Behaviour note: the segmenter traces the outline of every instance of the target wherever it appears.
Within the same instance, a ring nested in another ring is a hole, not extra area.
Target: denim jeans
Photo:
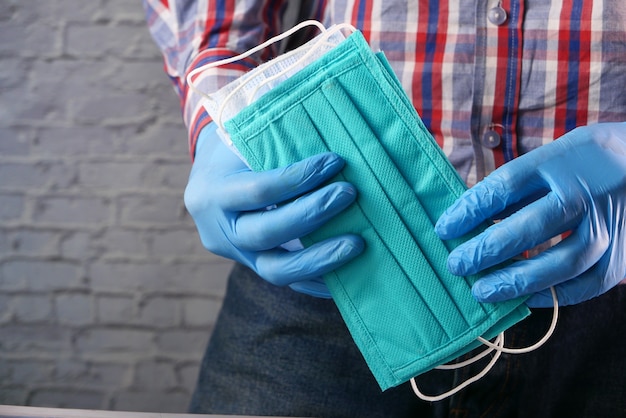
[[[503,354],[494,368],[484,378],[444,401],[431,403],[419,401],[407,383],[382,393],[353,342],[333,302],[299,294],[289,289],[272,286],[241,265],[236,265],[231,273],[224,303],[201,365],[197,385],[190,407],[190,412],[219,414],[336,417],[626,417],[626,286],[619,286],[602,296],[582,304],[560,308],[560,319],[555,333],[543,347],[531,353],[518,355]],[[532,315],[506,332],[507,346],[527,346],[540,339],[550,324],[552,309],[534,309]],[[434,394],[446,391],[481,370],[485,363],[477,363],[459,371],[432,371],[418,377],[417,381],[423,393]]]

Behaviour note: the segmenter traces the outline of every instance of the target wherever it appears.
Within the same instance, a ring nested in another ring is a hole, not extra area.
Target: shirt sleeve
[[[210,118],[203,107],[201,97],[187,86],[186,76],[189,72],[198,67],[208,63],[241,54],[284,30],[287,0],[142,0],[149,29],[163,56],[165,70],[169,76],[179,97],[183,118],[187,127],[190,153],[194,155],[195,146],[200,130],[210,122]],[[255,55],[237,62],[204,71],[194,77],[194,85],[204,92],[213,92],[277,53],[279,45],[273,45]]]

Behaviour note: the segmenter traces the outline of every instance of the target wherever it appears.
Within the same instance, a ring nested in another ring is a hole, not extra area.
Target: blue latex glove
[[[351,204],[356,199],[356,191],[350,183],[336,182],[321,186],[343,169],[344,161],[334,153],[321,154],[283,168],[258,173],[250,170],[216,135],[216,124],[212,123],[203,129],[199,137],[195,156],[184,198],[186,207],[194,220],[204,247],[215,254],[243,263],[269,282],[281,286],[288,285],[297,291],[315,296],[329,298],[330,294],[321,277],[325,273],[331,271],[360,254],[364,247],[362,238],[354,235],[339,236],[300,250],[291,252],[279,247],[282,244],[310,233]],[[279,205],[275,209],[265,210],[274,205]]]
[[[555,285],[560,305],[579,303],[606,292],[626,277],[626,123],[606,123],[576,129],[557,140],[505,164],[461,196],[438,220],[436,231],[443,240],[461,236],[485,220],[497,218],[498,214],[519,210],[452,251],[448,260],[449,269],[456,275],[473,274],[511,258],[559,234],[571,230],[571,235],[553,247],[528,260],[519,261],[485,276],[474,284],[473,294],[479,301],[492,302],[504,300],[523,295],[532,295],[526,303],[532,307],[546,307],[552,304],[549,287]]]

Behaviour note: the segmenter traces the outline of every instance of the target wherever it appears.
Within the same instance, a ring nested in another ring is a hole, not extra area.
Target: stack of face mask
[[[522,299],[493,304],[478,303],[471,295],[471,286],[478,277],[454,277],[446,267],[449,253],[460,240],[442,241],[435,234],[433,226],[440,215],[465,189],[465,185],[422,123],[382,53],[373,53],[360,33],[355,32],[336,46],[326,48],[321,55],[309,55],[302,61],[292,61],[301,65],[273,86],[262,91],[254,85],[253,100],[241,100],[227,112],[223,102],[209,107],[215,120],[221,122],[227,137],[252,169],[258,171],[281,167],[318,153],[333,151],[346,160],[346,166],[337,179],[353,183],[359,194],[356,203],[315,232],[301,239],[305,246],[342,233],[358,234],[365,239],[366,249],[359,258],[323,277],[353,337],[382,390],[393,387],[466,353],[480,345],[479,337],[492,339],[530,313]],[[254,70],[214,97],[226,98],[258,75]],[[315,40],[302,47],[304,51],[316,50]],[[273,74],[286,73],[283,67]]]

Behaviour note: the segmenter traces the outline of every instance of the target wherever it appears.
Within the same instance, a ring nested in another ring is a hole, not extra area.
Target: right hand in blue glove
[[[281,286],[288,285],[296,291],[319,297],[331,297],[321,276],[350,261],[362,252],[364,245],[362,238],[354,235],[342,235],[315,244],[307,248],[295,251],[284,250],[280,245],[310,233],[350,205],[356,199],[356,191],[350,183],[342,182],[324,183],[340,172],[344,164],[343,160],[334,153],[320,154],[288,166],[263,172],[252,172],[218,137],[215,124],[211,123],[202,130],[197,143],[195,159],[184,195],[185,205],[194,220],[204,247],[215,254],[237,261],[249,267],[270,283]],[[275,204],[278,208],[266,210]]]
[[[456,247],[447,259],[451,273],[461,276],[477,273],[498,264],[555,236],[571,230],[571,235],[556,245],[527,260],[522,260],[486,274],[473,285],[473,294],[480,302],[497,302],[525,295],[532,295],[526,302],[531,307],[551,307],[552,299],[549,287],[555,288],[560,306],[579,303],[604,293],[624,279],[626,272],[626,123],[599,123],[572,130],[552,143],[542,146],[503,165],[462,195],[439,219],[436,230],[441,238],[448,239],[462,236],[485,220],[496,218],[503,219],[477,236]]]

